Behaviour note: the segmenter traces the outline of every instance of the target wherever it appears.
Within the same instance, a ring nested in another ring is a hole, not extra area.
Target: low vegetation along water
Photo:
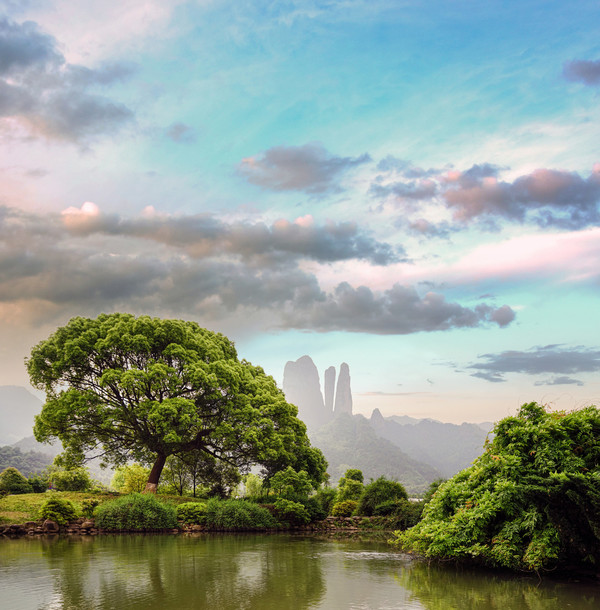
[[[582,582],[561,583],[529,577],[520,577],[431,566],[394,551],[383,541],[351,541],[292,535],[201,534],[197,536],[139,535],[105,535],[94,537],[25,538],[0,540],[0,607],[15,610],[79,610],[111,608],[177,610],[190,608],[233,609],[401,609],[456,610],[509,608],[515,610],[591,609],[600,607],[600,589],[595,585]]]

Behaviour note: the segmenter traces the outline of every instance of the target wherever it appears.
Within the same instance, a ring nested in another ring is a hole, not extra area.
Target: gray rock
[[[324,386],[325,404],[325,408],[329,414],[333,412],[335,387],[336,373],[335,367],[331,366],[324,372]]]
[[[350,383],[349,367],[347,363],[342,363],[340,367],[340,371],[338,379],[335,400],[334,415],[337,416],[343,414],[347,414],[352,415],[352,397]]]
[[[318,371],[314,363],[310,357],[305,355],[297,360],[287,362],[284,369],[283,388],[287,401],[298,407],[298,416],[306,424],[309,429],[316,429],[331,420],[331,415],[325,408],[322,395]]]

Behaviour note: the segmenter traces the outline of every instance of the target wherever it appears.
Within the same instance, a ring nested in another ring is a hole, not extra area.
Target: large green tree
[[[167,456],[183,457],[199,452],[211,463],[223,463],[245,472],[254,464],[261,464],[267,477],[289,465],[298,470],[305,469],[316,485],[324,478],[326,463],[320,451],[310,446],[304,424],[297,417],[297,408],[288,403],[273,379],[260,368],[238,357],[233,343],[223,335],[211,332],[192,322],[116,313],[100,315],[97,319],[74,318],[35,347],[26,363],[32,385],[46,392],[46,401],[33,430],[38,441],[46,442],[58,436],[67,454],[78,457],[94,452],[103,456],[105,462],[120,465],[132,460],[153,465],[145,489],[155,492]]]
[[[495,436],[474,464],[440,486],[425,509],[422,521],[405,533],[397,532],[397,539],[401,544],[430,558],[474,562],[490,566],[535,571],[573,565],[598,565],[600,561],[600,410],[593,406],[569,413],[548,411],[536,403],[522,405],[518,415],[501,420],[494,428]]]

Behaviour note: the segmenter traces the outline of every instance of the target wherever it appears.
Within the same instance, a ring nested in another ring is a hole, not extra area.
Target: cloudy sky
[[[566,410],[600,402],[600,331],[598,307],[600,284],[600,6],[596,0],[578,0],[577,6],[559,1],[391,0],[124,0],[4,0],[0,5],[0,384],[27,384],[23,361],[33,346],[73,316],[119,311],[192,319],[235,340],[240,356],[261,365],[281,383],[285,362],[309,354],[320,369],[346,361],[350,366],[356,411],[369,415],[372,409],[451,422],[494,420],[515,412],[522,402],[536,400]]]

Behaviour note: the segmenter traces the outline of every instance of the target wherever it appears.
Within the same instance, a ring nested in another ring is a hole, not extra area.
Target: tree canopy
[[[297,470],[304,469],[316,485],[324,478],[326,463],[320,451],[310,446],[304,425],[297,417],[297,408],[288,403],[273,379],[260,368],[238,358],[234,345],[226,336],[202,328],[194,322],[115,313],[102,314],[95,319],[75,317],[35,347],[26,363],[32,385],[46,392],[46,401],[33,430],[38,441],[46,442],[58,436],[67,454],[82,458],[85,453],[96,452],[108,463],[123,465],[130,460],[153,465],[146,490],[155,491],[167,456],[174,455],[180,457],[200,452],[210,464],[221,463],[245,472],[254,464],[261,464],[266,477],[289,465]]]
[[[405,533],[397,533],[397,540],[406,548],[414,550],[430,558],[470,561],[490,566],[533,571],[578,565],[597,565],[600,560],[600,411],[593,406],[569,413],[548,411],[536,403],[522,405],[518,415],[501,420],[494,428],[495,436],[474,464],[440,486],[425,509],[422,521]]]

